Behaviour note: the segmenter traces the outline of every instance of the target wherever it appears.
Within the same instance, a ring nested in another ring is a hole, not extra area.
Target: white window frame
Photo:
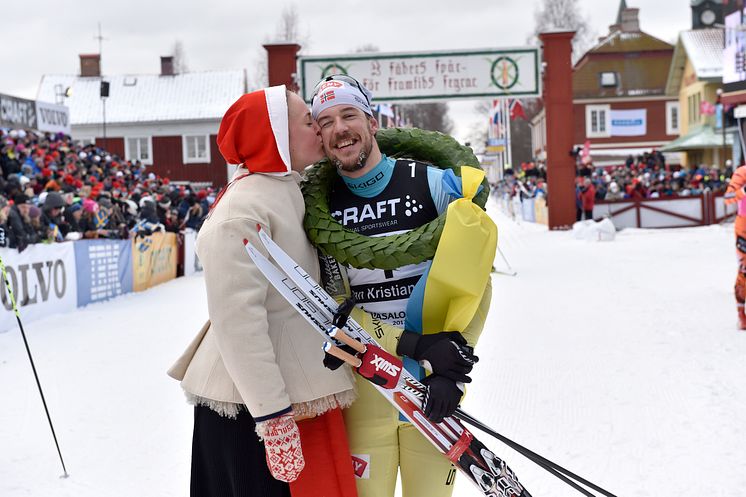
[[[611,136],[611,132],[610,105],[585,105],[586,129],[586,138],[603,138]],[[592,119],[594,111],[595,113],[604,112],[604,130],[602,131],[592,129]]]
[[[681,118],[680,103],[677,101],[670,101],[666,103],[666,131],[668,135],[679,135],[680,133]],[[674,109],[676,112],[676,125],[674,128],[673,118],[673,114]]]
[[[139,160],[142,164],[151,165],[153,164],[153,153],[152,136],[129,136],[125,138],[125,156],[126,160],[134,161]],[[148,151],[149,151],[147,159],[140,158],[140,150],[134,151],[134,154],[130,149],[130,140],[147,140]]]
[[[184,164],[208,164],[211,162],[210,143],[210,136],[201,134],[193,134],[191,135],[182,135],[182,156]],[[193,139],[196,138],[203,138],[205,141],[206,158],[192,157],[188,157],[188,148],[187,143],[189,139]]]

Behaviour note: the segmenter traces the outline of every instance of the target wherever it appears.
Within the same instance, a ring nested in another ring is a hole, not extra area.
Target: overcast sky
[[[509,47],[524,45],[534,26],[534,14],[542,0],[338,0],[333,2],[234,0],[128,0],[124,2],[105,2],[101,0],[74,0],[67,2],[36,0],[32,2],[3,2],[0,40],[4,53],[0,74],[0,92],[34,100],[42,74],[78,74],[79,68],[78,53],[98,53],[97,24],[101,21],[104,38],[102,70],[106,74],[158,73],[160,69],[160,55],[169,55],[176,40],[182,41],[188,66],[191,71],[245,68],[253,72],[262,49],[261,44],[275,33],[283,9],[295,4],[300,20],[301,31],[309,39],[303,50],[308,55],[338,54],[350,52],[363,45],[377,45],[382,52]],[[691,27],[690,0],[627,0],[628,7],[639,7],[641,29],[672,44],[678,32]],[[579,0],[582,13],[598,36],[607,34],[609,25],[615,21],[620,0]],[[462,135],[473,119],[473,102],[451,103],[451,116],[457,123],[456,135]]]

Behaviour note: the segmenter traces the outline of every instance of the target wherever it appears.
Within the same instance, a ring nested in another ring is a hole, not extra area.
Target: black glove
[[[328,369],[333,371],[338,369],[341,365],[345,363],[342,359],[337,358],[337,357],[332,355],[325,351],[324,353],[323,365]],[[351,346],[347,345],[339,345],[339,348],[353,355],[357,353]]]
[[[456,382],[448,378],[437,374],[432,374],[421,382],[427,386],[427,390],[423,406],[424,413],[427,418],[434,423],[438,423],[442,422],[443,418],[451,416],[456,410],[463,393],[456,384]]]
[[[339,305],[332,319],[332,323],[338,328],[344,328],[350,313],[354,307],[355,303],[354,298],[348,298]],[[323,363],[326,368],[333,371],[339,368],[344,362],[344,361],[325,352]],[[351,347],[347,345],[343,345],[337,342],[339,347],[346,352],[355,355],[356,351]]]
[[[422,361],[425,368],[437,374],[458,382],[468,383],[472,380],[466,375],[473,369],[473,365],[478,361],[478,357],[473,354],[473,348],[469,346],[463,336],[458,332],[442,332],[434,334],[423,335],[405,330],[400,337],[397,347],[397,354],[401,356],[407,356],[419,362]]]

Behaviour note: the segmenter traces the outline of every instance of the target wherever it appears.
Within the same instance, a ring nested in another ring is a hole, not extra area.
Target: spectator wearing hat
[[[56,241],[62,241],[67,235],[70,230],[69,224],[64,220],[63,215],[65,207],[65,202],[61,194],[55,191],[48,192],[44,200],[41,219],[41,223],[51,231],[52,238]]]
[[[9,247],[16,248],[21,252],[30,244],[37,243],[41,240],[37,233],[30,223],[30,219],[29,215],[32,204],[28,196],[23,193],[19,193],[13,198],[14,204],[8,213],[9,241]]]
[[[64,210],[63,216],[65,221],[69,228],[68,234],[73,233],[78,233],[82,234],[83,230],[81,229],[80,224],[81,217],[83,213],[82,206],[82,202],[74,202],[68,207]]]

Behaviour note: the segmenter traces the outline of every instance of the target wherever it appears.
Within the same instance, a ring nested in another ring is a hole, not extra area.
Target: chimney
[[[81,69],[80,74],[81,77],[101,77],[100,64],[100,54],[80,54],[80,65]]]
[[[639,8],[628,8],[623,10],[621,15],[622,19],[622,32],[639,32],[640,30],[638,14],[639,14]]]
[[[174,56],[161,56],[161,76],[171,76],[175,75],[174,66]]]

